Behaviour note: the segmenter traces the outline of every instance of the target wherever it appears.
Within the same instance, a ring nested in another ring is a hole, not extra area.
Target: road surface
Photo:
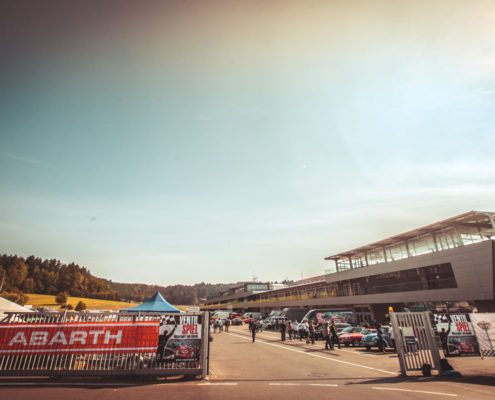
[[[396,355],[392,353],[381,354],[360,349],[346,348],[330,351],[323,350],[323,343],[318,341],[313,345],[298,341],[281,342],[278,334],[274,332],[264,332],[258,335],[254,344],[246,327],[230,327],[230,332],[216,333],[211,344],[210,378],[206,381],[163,381],[142,383],[138,381],[110,382],[94,380],[73,380],[53,381],[48,379],[28,380],[0,380],[0,397],[11,400],[24,399],[48,400],[69,399],[100,400],[127,399],[131,400],[176,399],[186,400],[191,399],[261,399],[280,400],[337,399],[415,399],[419,400],[448,398],[486,400],[495,398],[494,379],[486,378],[482,379],[444,380],[423,377],[403,378],[399,377],[399,365]]]

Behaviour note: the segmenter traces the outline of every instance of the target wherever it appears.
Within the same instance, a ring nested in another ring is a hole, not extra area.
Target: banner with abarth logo
[[[120,322],[75,322],[53,323],[30,323],[0,324],[0,355],[22,355],[77,354],[138,353],[156,352],[158,344],[158,335],[159,325],[158,321]]]

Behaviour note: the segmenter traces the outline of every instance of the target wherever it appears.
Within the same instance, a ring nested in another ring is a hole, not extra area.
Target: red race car
[[[345,334],[341,334],[339,337],[339,342],[341,345],[345,345],[346,347],[353,346],[358,346],[362,345],[362,340],[364,336],[370,333],[375,333],[377,329],[364,329],[359,332],[349,333]]]
[[[177,358],[181,358],[183,359],[188,358],[186,359],[192,358],[196,358],[197,352],[195,348],[191,346],[184,344],[180,346],[175,350],[176,359]]]

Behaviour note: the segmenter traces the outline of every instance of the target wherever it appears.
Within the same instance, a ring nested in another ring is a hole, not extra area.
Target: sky
[[[167,285],[203,282],[272,281],[313,276],[334,268],[324,257],[471,210],[495,211],[495,4],[492,0],[364,1],[231,1],[127,1],[86,2],[5,0],[0,3],[0,253],[59,259],[88,267],[93,274],[116,281]]]

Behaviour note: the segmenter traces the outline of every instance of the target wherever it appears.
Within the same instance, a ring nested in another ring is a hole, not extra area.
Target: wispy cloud
[[[61,171],[56,168],[51,164],[47,161],[21,155],[0,151],[0,156],[30,166],[37,167],[41,167],[52,172],[57,174],[61,174]]]

